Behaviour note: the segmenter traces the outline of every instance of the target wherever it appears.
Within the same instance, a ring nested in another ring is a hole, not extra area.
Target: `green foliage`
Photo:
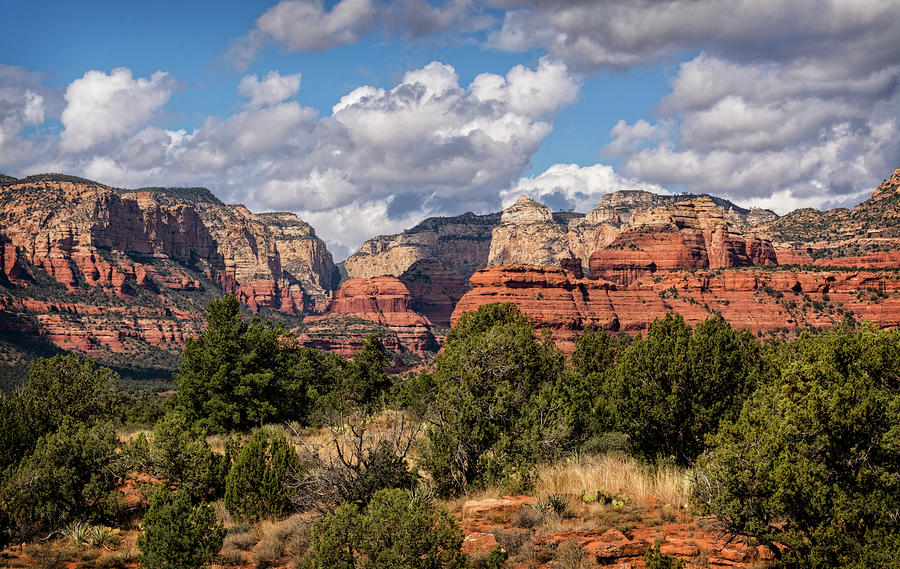
[[[643,561],[647,569],[685,569],[686,565],[685,561],[660,552],[660,544],[656,543],[644,554]]]
[[[116,480],[124,469],[116,451],[117,440],[110,423],[91,427],[65,421],[58,431],[40,438],[32,454],[22,461],[7,481],[0,494],[0,504],[15,524],[20,534],[27,536],[39,531],[53,530],[73,520],[98,521],[115,517],[120,505],[113,491]]]
[[[141,566],[146,569],[193,569],[206,565],[221,548],[224,540],[225,528],[217,522],[213,508],[208,504],[192,505],[187,492],[181,491],[173,494],[163,487],[155,493],[151,500],[142,525],[143,531],[136,541],[141,553],[139,558]]]
[[[141,436],[135,439],[130,450],[137,467],[143,466],[145,470],[188,490],[191,494],[209,498],[220,496],[224,488],[225,475],[230,467],[231,457],[223,456],[213,452],[201,429],[188,421],[184,414],[178,411],[172,411],[158,421],[154,429],[152,444]]]
[[[561,515],[567,512],[569,508],[569,504],[568,500],[564,496],[555,493],[548,496],[547,499],[549,506],[556,514]]]
[[[715,432],[721,419],[735,416],[742,402],[761,374],[760,347],[749,333],[737,333],[722,318],[711,318],[700,324],[692,331],[680,315],[670,313],[651,324],[646,338],[637,338],[631,345],[620,352],[607,389],[608,401],[617,419],[619,429],[629,435],[632,448],[646,458],[671,457],[681,464],[689,463],[705,449],[704,436]]]
[[[0,423],[0,477],[5,469],[13,467],[29,453],[42,435],[53,432],[65,421],[89,423],[110,418],[113,410],[118,376],[107,368],[99,366],[92,359],[78,355],[58,355],[45,359],[38,359],[29,370],[29,379],[25,385],[13,394],[0,396],[0,412],[3,419]]]
[[[605,329],[586,331],[578,337],[575,351],[572,356],[572,364],[576,371],[585,376],[592,374],[601,374],[607,371],[615,362],[616,355],[622,347],[622,341],[615,336],[609,334]]]
[[[376,334],[369,334],[360,349],[354,356],[345,381],[342,386],[348,399],[363,409],[374,410],[380,404],[382,395],[391,387],[391,380],[384,370],[388,362],[380,335]]]
[[[290,510],[292,493],[288,483],[300,469],[299,459],[291,444],[287,441],[282,431],[278,429],[258,429],[238,455],[226,479],[225,506],[233,516],[253,521],[284,516]]]
[[[64,356],[60,355],[47,359],[40,359],[32,365],[26,385],[17,393],[25,410],[32,418],[35,424],[45,425],[44,432],[52,431],[66,419],[88,423],[108,417],[112,412],[119,376],[109,369],[98,365],[92,358],[73,354]]]
[[[312,569],[460,569],[470,567],[469,558],[461,552],[462,532],[453,519],[443,508],[436,508],[427,502],[414,499],[408,491],[394,489],[378,491],[363,511],[356,504],[344,503],[332,513],[314,523],[312,529],[312,546],[307,565]]]
[[[207,330],[197,338],[187,340],[180,373],[175,375],[178,391],[174,398],[174,405],[192,421],[198,421],[214,432],[244,430],[267,423],[305,418],[311,403],[336,382],[335,357],[328,357],[315,350],[294,346],[291,338],[285,335],[283,325],[254,318],[248,322],[242,320],[239,301],[232,294],[210,303],[206,313]]]
[[[833,331],[816,335],[803,334],[797,341],[773,351],[772,357],[780,362],[781,371],[772,382],[762,385],[745,404],[737,420],[724,422],[710,453],[699,460],[695,502],[724,521],[732,532],[753,536],[769,546],[783,567],[888,567],[900,549],[900,535],[896,530],[900,514],[900,335],[845,324]]]
[[[424,467],[431,473],[438,493],[445,496],[460,492],[468,485],[494,482],[505,485],[509,491],[522,491],[531,483],[535,461],[559,452],[561,444],[571,436],[574,410],[564,384],[564,357],[547,336],[541,342],[535,341],[533,328],[527,318],[512,304],[489,304],[461,317],[449,334],[442,353],[437,358],[432,380],[435,387],[434,413],[436,417],[427,431],[428,442],[423,462]]]

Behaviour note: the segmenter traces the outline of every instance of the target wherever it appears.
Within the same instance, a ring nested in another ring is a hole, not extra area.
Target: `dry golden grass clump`
[[[653,504],[681,507],[688,502],[691,489],[690,472],[673,465],[661,463],[654,466],[646,465],[633,458],[615,454],[605,454],[542,464],[538,466],[538,480],[534,489],[534,495],[539,496],[558,494],[579,494],[601,490],[607,492],[628,495],[632,500],[648,505]]]

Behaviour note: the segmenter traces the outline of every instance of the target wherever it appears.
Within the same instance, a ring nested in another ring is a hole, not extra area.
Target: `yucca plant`
[[[119,544],[120,540],[118,535],[118,531],[105,526],[96,525],[89,529],[88,542],[91,546],[103,549],[113,549]]]
[[[542,516],[551,510],[551,506],[548,500],[544,499],[537,499],[531,503],[531,508],[535,510],[538,514]]]
[[[567,511],[569,507],[569,503],[567,499],[563,496],[559,494],[554,493],[547,497],[547,501],[554,512],[559,515],[563,515]]]
[[[88,524],[76,521],[70,523],[61,530],[62,535],[70,540],[74,543],[80,545],[84,545],[88,544],[90,534],[92,528]]]

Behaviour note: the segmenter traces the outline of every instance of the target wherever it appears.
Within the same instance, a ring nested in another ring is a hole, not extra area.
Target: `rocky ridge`
[[[797,331],[807,326],[830,327],[847,313],[889,327],[897,327],[897,271],[900,266],[900,169],[874,191],[872,198],[851,210],[799,210],[781,218],[766,210],[748,210],[711,196],[660,196],[642,191],[610,193],[589,213],[554,212],[525,196],[501,213],[428,219],[404,233],[373,238],[339,267],[351,278],[342,283],[324,244],[309,225],[290,213],[252,213],[242,205],[225,205],[203,188],[150,188],[122,190],[74,177],[55,175],[0,179],[0,329],[40,334],[60,347],[79,350],[111,360],[167,359],[202,328],[202,311],[209,300],[224,292],[236,294],[250,310],[290,320],[302,343],[347,354],[359,347],[368,332],[382,333],[386,346],[397,352],[434,353],[443,334],[460,313],[493,301],[514,301],[569,350],[579,331],[590,328],[639,333],[655,317],[676,309],[693,323],[719,313],[737,327],[763,334]]]
[[[646,330],[652,320],[673,310],[681,314],[693,326],[718,314],[738,329],[745,329],[758,334],[793,333],[806,328],[830,328],[849,315],[888,328],[900,328],[900,273],[893,271],[847,269],[775,270],[758,267],[671,272],[638,278],[624,286],[602,280],[580,278],[571,272],[556,268],[517,265],[486,268],[472,276],[473,289],[460,300],[452,316],[454,322],[464,313],[493,302],[512,302],[531,318],[538,329],[549,329],[557,343],[566,351],[574,351],[574,340],[586,329],[605,329],[612,332],[636,333]]]
[[[870,258],[876,264],[883,253],[900,250],[900,167],[891,176],[875,189],[871,197],[852,209],[838,208],[823,212],[809,208],[796,210],[778,219],[758,224],[750,228],[752,232],[770,240],[778,249],[803,251],[812,260],[837,260],[847,257]]]
[[[0,301],[3,327],[30,327],[62,348],[79,350],[105,359],[148,357],[159,352],[178,352],[186,339],[202,328],[202,314],[208,301],[223,293],[235,293],[251,311],[265,310],[293,317],[325,307],[334,284],[335,268],[323,242],[316,237],[311,227],[291,214],[253,214],[243,206],[223,204],[204,188],[120,190],[88,180],[62,175],[39,175],[20,180],[5,178],[0,189],[0,245],[2,249]]]

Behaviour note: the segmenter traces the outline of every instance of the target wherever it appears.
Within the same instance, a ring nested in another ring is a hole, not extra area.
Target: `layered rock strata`
[[[412,310],[413,297],[406,285],[396,277],[383,276],[367,279],[351,279],[343,282],[335,293],[324,315],[310,316],[303,321],[307,329],[299,336],[300,341],[306,345],[343,353],[348,355],[361,345],[367,333],[383,329],[390,332],[383,337],[383,341],[388,348],[398,352],[409,351],[420,353],[436,351],[438,347],[431,330],[431,321]],[[364,322],[371,322],[378,326],[366,326]]]
[[[152,266],[156,258],[169,258],[180,264],[202,270],[226,292],[235,294],[254,311],[263,307],[294,314],[311,309],[317,299],[323,301],[333,284],[334,266],[324,244],[307,225],[291,214],[255,215],[242,206],[226,206],[203,189],[118,191],[98,183],[62,176],[44,175],[8,183],[0,188],[0,223],[13,248],[33,266],[44,271],[72,292],[100,286],[109,296],[130,297],[143,266]],[[122,253],[128,258],[120,263],[115,253]]]
[[[759,333],[793,332],[807,327],[830,328],[848,315],[888,328],[900,328],[900,274],[893,271],[807,271],[767,270],[759,268],[669,272],[635,279],[627,286],[599,280],[584,279],[562,269],[518,265],[486,268],[471,278],[473,289],[460,300],[452,316],[454,322],[464,313],[493,302],[512,302],[531,318],[538,329],[549,329],[557,343],[566,351],[574,350],[574,340],[583,330],[596,328],[633,333],[645,330],[652,321],[670,311],[679,312],[692,326],[713,315],[720,315],[737,328]]]
[[[777,263],[775,251],[765,239],[741,234],[754,221],[776,219],[775,214],[766,210],[744,210],[724,200],[707,196],[662,196],[640,191],[624,191],[604,196],[597,207],[586,215],[564,212],[553,213],[546,207],[524,196],[503,212],[500,223],[493,231],[488,266],[519,264],[557,267],[564,262],[571,266],[579,260],[583,267],[589,267],[598,278],[627,278],[630,273],[640,274],[678,268],[742,266]]]

